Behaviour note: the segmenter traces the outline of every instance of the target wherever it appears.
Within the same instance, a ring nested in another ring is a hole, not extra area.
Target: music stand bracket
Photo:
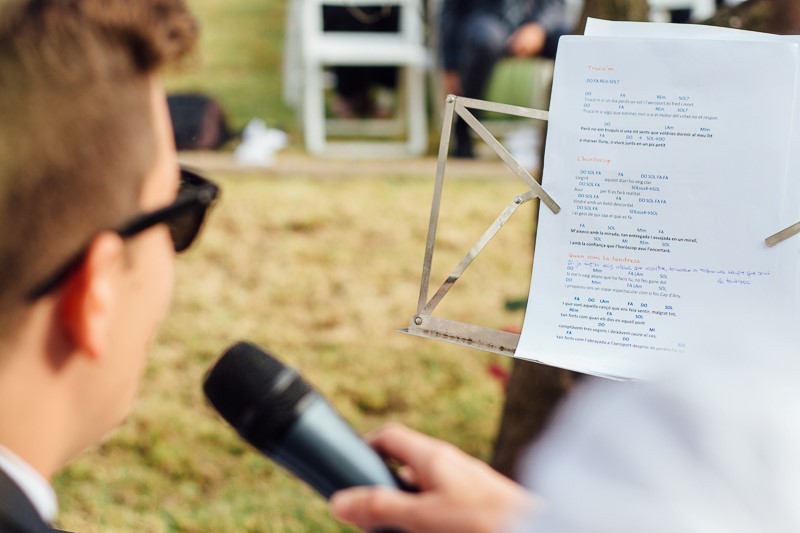
[[[448,95],[445,104],[435,183],[418,301],[417,312],[411,318],[408,328],[399,331],[410,334],[453,343],[513,357],[519,340],[518,334],[432,316],[430,315],[469,266],[520,205],[537,198],[555,214],[559,213],[560,207],[531,175],[488,130],[469,109],[481,110],[546,121],[548,117],[548,111]],[[456,115],[460,116],[476,133],[504,161],[511,171],[529,187],[528,191],[514,197],[458,264],[430,299],[428,297],[432,262],[441,203],[444,178],[453,121]]]

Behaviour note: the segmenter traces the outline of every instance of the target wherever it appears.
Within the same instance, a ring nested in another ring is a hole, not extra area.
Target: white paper
[[[733,350],[755,330],[764,337],[765,350],[773,339],[791,343],[798,335],[798,267],[800,236],[768,249],[763,239],[800,219],[800,164],[790,148],[798,144],[794,116],[799,45],[786,40],[758,39],[751,40],[574,36],[561,38],[555,70],[542,185],[562,207],[560,214],[541,209],[528,307],[516,356],[596,375],[645,379],[676,358],[690,359]]]
[[[589,36],[616,37],[700,39],[710,40],[715,39],[745,41],[797,41],[800,37],[795,35],[779,35],[714,26],[694,24],[683,24],[661,23],[609,21],[589,17],[583,34]]]

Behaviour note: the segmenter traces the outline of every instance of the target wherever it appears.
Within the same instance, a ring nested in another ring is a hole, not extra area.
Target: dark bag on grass
[[[225,115],[219,103],[212,98],[199,94],[173,94],[168,96],[168,106],[173,125],[176,148],[180,150],[204,150],[217,149],[234,137],[227,123]]]

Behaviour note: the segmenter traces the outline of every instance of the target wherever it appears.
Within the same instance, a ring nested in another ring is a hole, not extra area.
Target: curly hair
[[[87,241],[97,230],[113,226],[136,211],[143,179],[154,163],[156,144],[151,107],[151,84],[163,65],[183,57],[196,41],[198,26],[182,0],[8,0],[0,8],[0,229],[0,334],[26,307],[24,292]]]

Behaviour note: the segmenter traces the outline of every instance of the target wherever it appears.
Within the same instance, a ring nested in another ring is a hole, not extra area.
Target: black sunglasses
[[[213,204],[219,193],[218,185],[186,169],[181,168],[179,192],[176,199],[172,204],[148,213],[141,214],[112,230],[123,238],[129,238],[151,227],[163,223],[168,225],[175,252],[180,253],[187,249],[198,235],[208,210]],[[69,275],[82,261],[86,253],[86,246],[60,268],[37,285],[26,294],[28,300],[33,301],[50,292],[63,283]]]

